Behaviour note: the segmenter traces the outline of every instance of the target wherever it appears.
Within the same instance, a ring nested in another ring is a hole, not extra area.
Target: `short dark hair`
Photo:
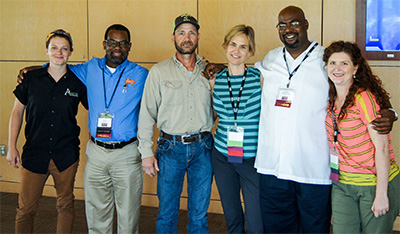
[[[104,40],[107,40],[108,34],[110,30],[126,31],[128,35],[128,40],[130,43],[131,39],[130,32],[128,28],[120,24],[114,24],[110,26],[109,26],[106,31],[105,33]]]
[[[47,36],[46,41],[46,47],[47,49],[50,43],[50,40],[54,37],[60,37],[66,39],[69,43],[71,52],[72,50],[73,52],[73,44],[71,35],[67,32],[62,29],[59,29],[52,32]]]

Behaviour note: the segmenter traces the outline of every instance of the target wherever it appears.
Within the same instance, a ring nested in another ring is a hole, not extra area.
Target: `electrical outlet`
[[[6,146],[7,145],[0,145],[0,150],[1,156],[6,156],[7,155]]]

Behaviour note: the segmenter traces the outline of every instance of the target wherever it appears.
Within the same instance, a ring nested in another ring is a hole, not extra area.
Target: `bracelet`
[[[395,117],[394,121],[397,121],[398,119],[398,113],[392,108],[388,108],[388,110],[392,111],[394,113]]]

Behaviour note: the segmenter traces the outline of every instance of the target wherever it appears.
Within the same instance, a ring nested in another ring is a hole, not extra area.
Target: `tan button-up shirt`
[[[191,76],[183,64],[176,59],[176,54],[171,58],[156,64],[151,68],[146,82],[140,109],[138,128],[139,150],[143,158],[154,156],[152,148],[153,125],[157,122],[157,128],[166,133],[173,135],[193,134],[205,131],[210,131],[214,123],[213,119],[211,98],[212,96],[209,81],[201,75],[206,63],[201,60],[200,56],[196,55],[196,63],[195,68]]]

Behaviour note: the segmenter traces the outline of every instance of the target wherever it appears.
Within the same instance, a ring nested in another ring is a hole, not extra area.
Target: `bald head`
[[[294,6],[289,6],[281,10],[278,16],[278,20],[281,15],[288,14],[295,15],[300,19],[305,20],[305,15],[302,9],[298,7]]]
[[[296,57],[306,50],[310,44],[308,37],[307,31],[309,26],[308,22],[302,9],[298,7],[294,6],[288,6],[280,11],[278,18],[278,27],[280,39],[285,46],[289,53],[291,53],[293,57]]]

